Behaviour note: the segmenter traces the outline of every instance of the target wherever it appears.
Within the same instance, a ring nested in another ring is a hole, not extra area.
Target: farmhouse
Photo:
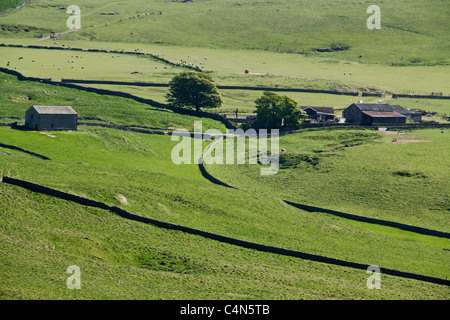
[[[363,125],[382,125],[405,124],[407,119],[417,121],[421,121],[421,116],[419,112],[404,109],[404,108],[398,105],[392,105],[385,103],[364,103],[360,102],[358,103],[354,103],[348,107],[343,111],[343,115],[346,120],[346,123],[351,123]]]
[[[26,111],[25,118],[25,126],[31,129],[36,130],[77,130],[77,114],[72,107],[68,106],[32,106]]]
[[[321,107],[305,106],[301,106],[302,110],[306,112],[309,118],[309,119],[319,121],[319,122],[324,121],[333,121],[337,118],[334,114],[334,108],[332,107]]]

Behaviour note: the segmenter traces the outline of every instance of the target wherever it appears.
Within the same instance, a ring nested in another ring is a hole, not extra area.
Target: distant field
[[[63,78],[93,80],[134,81],[168,83],[173,76],[185,69],[170,66],[150,58],[123,54],[33,49],[5,47],[0,50],[0,66],[17,70],[25,75],[59,80]],[[222,61],[218,50],[208,49],[208,57],[204,54],[202,65],[205,69],[210,70],[218,85],[230,85],[298,87],[316,89],[333,89],[355,91],[361,89],[364,83],[345,82],[344,78],[349,79],[355,75],[348,74],[337,77],[337,69],[341,64],[328,64],[321,58],[290,57],[293,61],[284,61],[284,66],[280,66],[280,72],[287,72],[283,75],[275,76],[269,73],[258,75],[252,74],[246,75],[238,71],[232,61],[227,61],[220,65],[216,63]],[[393,67],[357,65],[362,74],[366,74],[365,68],[372,68],[379,71],[379,75],[372,77],[372,81],[378,77],[380,86],[375,85],[367,88],[380,90],[382,83],[392,84],[388,91],[417,93],[448,92],[450,80],[441,82],[450,74],[447,67]],[[388,96],[383,98],[308,93],[286,92],[285,94],[298,101],[299,105],[332,106],[340,110],[354,102],[362,99],[366,102],[375,102],[381,99],[386,102],[400,104],[405,107],[435,111],[441,114],[450,114],[450,106],[448,100],[430,99],[392,99]],[[258,91],[228,90],[221,90],[224,100],[223,110],[238,110],[249,113],[254,112],[254,101],[263,93]],[[126,92],[165,103],[165,94],[168,88],[160,88],[88,84],[92,86]],[[324,65],[322,72],[324,79],[297,79],[292,72],[306,73],[305,69],[289,70],[288,66],[296,61],[308,68],[310,73],[320,75],[316,66]],[[178,63],[183,60],[181,55],[176,56],[161,52],[155,49],[156,53],[162,57]],[[400,78],[383,78],[383,69],[390,70],[395,73],[401,71]],[[200,48],[195,55],[190,54],[187,62],[191,61],[200,65]],[[261,64],[261,69],[275,71],[276,62],[272,60],[272,64]],[[250,52],[235,52],[236,63],[239,56],[251,60]],[[262,58],[272,58],[264,60],[276,59],[277,54],[261,52]],[[334,70],[336,77],[327,74],[325,70]],[[401,91],[405,87],[417,89],[415,90]],[[108,49],[117,49],[115,45],[110,45]],[[414,73],[420,76],[420,81],[413,76]],[[173,48],[167,51],[175,53],[177,49]],[[226,69],[226,64],[234,67]],[[71,45],[78,45],[71,41]],[[189,55],[185,53],[185,60]],[[227,56],[222,52],[223,57]]]
[[[306,212],[285,205],[278,200],[279,194],[258,194],[248,186],[247,191],[233,190],[214,185],[202,177],[197,166],[188,164],[177,166],[171,160],[171,149],[177,143],[164,136],[154,136],[109,129],[82,127],[76,132],[55,132],[50,135],[29,131],[19,131],[8,128],[0,128],[1,141],[50,157],[52,161],[41,160],[6,149],[0,154],[1,165],[4,174],[25,179],[109,203],[120,203],[116,199],[117,194],[124,195],[129,204],[124,206],[132,212],[164,221],[180,224],[249,241],[309,252],[342,259],[410,271],[410,261],[415,261],[414,272],[443,277],[448,274],[448,257],[442,249],[448,246],[449,240],[426,236],[414,235],[396,239],[396,233],[383,229],[377,232],[360,225],[348,224],[345,220]],[[432,226],[439,212],[420,223],[424,226]],[[64,243],[65,238],[57,238],[56,243]],[[280,191],[285,186],[280,184]],[[442,196],[434,194],[442,200]]]
[[[106,0],[96,1],[80,0],[76,3],[81,9],[83,30],[64,37],[68,39],[137,43],[159,43],[180,46],[240,49],[298,53],[311,55],[328,56],[342,60],[381,63],[385,64],[436,65],[448,64],[448,15],[450,8],[448,2],[437,0],[422,0],[406,4],[402,1],[395,0],[379,4],[382,14],[382,30],[369,30],[365,24],[370,15],[365,12],[370,4],[343,0],[330,2],[326,0],[309,0],[300,2],[292,0],[273,2],[237,2],[233,0],[214,0],[185,3],[178,1],[155,0],[151,2],[138,0],[128,3]],[[21,28],[3,33],[9,37],[38,37],[52,31],[59,32],[66,30],[67,8],[73,2],[62,0],[56,4],[49,0],[41,0],[30,4],[25,8],[10,16],[0,19],[0,24],[11,29],[18,24]],[[318,53],[315,49],[330,49],[329,53]],[[100,13],[115,13],[115,15],[104,15]],[[25,33],[26,26],[31,30]]]
[[[438,99],[410,99],[404,98],[398,99],[394,99],[390,96],[382,97],[359,97],[344,95],[325,94],[319,93],[293,92],[279,92],[279,94],[286,95],[297,101],[299,106],[330,106],[335,108],[335,114],[341,115],[343,110],[351,104],[360,101],[361,99],[365,102],[377,102],[381,99],[384,102],[401,105],[408,109],[420,109],[439,113],[438,118],[433,120],[445,121],[439,116],[447,114],[450,114],[450,100]],[[219,89],[223,99],[223,104],[221,108],[217,109],[208,109],[207,112],[224,113],[233,113],[237,109],[239,113],[248,114],[254,114],[255,110],[255,100],[263,95],[263,91],[249,90]],[[86,84],[82,86],[85,86],[130,93],[136,96],[151,99],[163,103],[167,103],[165,95],[169,89],[165,87],[145,87],[117,85],[91,84]],[[424,120],[431,120],[424,116]]]
[[[273,86],[346,91],[371,90],[383,92],[430,94],[435,91],[450,94],[449,66],[421,66],[393,67],[382,65],[342,61],[321,57],[306,57],[296,54],[285,54],[260,51],[224,50],[139,44],[139,46],[116,43],[99,43],[72,41],[59,41],[58,46],[71,46],[77,48],[98,48],[110,50],[126,50],[133,51],[138,49],[151,54],[155,54],[172,62],[191,64],[211,73],[218,85]],[[103,79],[129,81],[168,82],[174,74],[183,69],[168,66],[149,58],[110,53],[93,53],[17,48],[0,48],[0,66],[5,67],[10,62],[9,68],[15,68],[26,75],[42,77],[92,79]],[[45,41],[34,44],[54,46],[53,42]],[[0,39],[4,43],[10,43],[9,39]],[[245,74],[245,70],[249,70],[250,74]],[[84,58],[74,58],[80,55]]]
[[[101,53],[54,50],[23,49],[19,48],[9,48],[7,47],[0,50],[1,66],[16,70],[27,76],[32,76],[59,80],[63,78],[81,79],[88,80],[94,79],[99,80],[132,81],[151,81],[159,83],[166,83],[178,72],[184,70],[181,68],[175,68],[147,57],[141,57],[124,54]]]

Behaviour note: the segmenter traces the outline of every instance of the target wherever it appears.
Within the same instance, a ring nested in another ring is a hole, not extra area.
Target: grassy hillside
[[[56,45],[52,40],[28,44],[89,49],[98,47],[106,50],[127,51],[133,52],[137,50],[162,57],[174,63],[190,64],[211,73],[218,85],[260,86],[302,88],[347,91],[368,91],[429,94],[433,92],[442,92],[449,95],[449,66],[416,66],[394,67],[383,65],[344,61],[323,57],[307,57],[295,54],[288,54],[259,51],[230,50],[165,46],[142,44],[103,43],[80,41],[59,41]],[[18,48],[4,48],[0,49],[0,66],[18,70],[28,76],[77,79],[85,79],[135,81],[166,83],[177,73],[184,70],[157,62],[149,56],[144,57],[130,54],[104,53]],[[9,39],[3,38],[0,42],[11,43]],[[245,70],[250,71],[246,75]]]
[[[0,87],[0,117],[24,117],[25,111],[33,105],[70,105],[76,110],[80,117],[98,117],[120,125],[139,125],[165,129],[174,129],[179,128],[193,130],[194,121],[202,121],[204,128],[215,128],[223,130],[226,129],[222,123],[206,118],[200,118],[183,115],[144,104],[136,102],[130,99],[96,94],[62,87],[49,85],[28,81],[18,81],[17,77],[0,73],[0,80],[2,84]]]
[[[110,41],[136,43],[161,43],[165,44],[217,48],[227,48],[251,50],[264,50],[308,54],[317,54],[316,49],[329,49],[331,56],[346,60],[395,64],[448,64],[448,15],[450,7],[446,1],[438,0],[428,1],[424,0],[406,4],[399,0],[380,3],[382,18],[382,30],[369,30],[365,24],[370,15],[365,12],[369,4],[345,0],[336,1],[316,0],[299,1],[287,0],[275,2],[237,2],[233,0],[209,0],[184,3],[177,1],[156,0],[152,1],[137,0],[126,4],[120,1],[95,1],[80,0],[77,4],[81,9],[83,31],[67,35],[67,39],[80,39],[96,41]],[[4,33],[6,37],[41,36],[49,31],[60,32],[66,30],[67,15],[65,8],[73,3],[63,0],[56,4],[49,0],[39,0],[13,15],[0,19],[0,23],[7,27],[18,25],[30,28],[30,32],[13,30]],[[105,15],[101,13],[115,13],[115,15]]]
[[[280,173],[272,176],[260,176],[258,169],[247,165],[219,165],[207,166],[211,173],[228,184],[245,190],[261,192],[296,202],[341,211],[358,215],[399,222],[448,232],[449,177],[448,164],[445,159],[449,157],[448,151],[449,137],[448,133],[441,133],[441,129],[409,131],[405,134],[384,134],[371,130],[330,130],[308,131],[280,137],[280,148],[286,151],[280,155]]]
[[[257,194],[258,188],[247,191],[229,190],[213,185],[204,179],[195,165],[175,166],[171,160],[171,150],[176,143],[164,136],[156,136],[106,129],[81,126],[78,132],[55,132],[47,134],[36,132],[0,128],[1,143],[12,145],[50,157],[52,161],[46,161],[9,149],[2,149],[1,158],[2,173],[9,176],[18,177],[120,206],[117,195],[124,195],[128,202],[127,209],[138,214],[246,240],[324,255],[346,260],[378,265],[410,271],[410,261],[416,261],[414,272],[445,278],[448,273],[446,255],[442,249],[448,247],[448,240],[396,231],[385,228],[373,229],[341,219],[308,213],[282,204],[278,193]],[[4,76],[3,82],[16,84],[2,94],[6,108],[2,110],[9,115],[19,114],[31,101],[18,99],[13,89],[37,93],[34,101],[61,103],[61,99],[76,93],[78,101],[89,100],[96,113],[90,115],[111,114],[111,120],[124,123],[135,121],[133,116],[107,111],[114,109],[103,96],[101,102],[96,105],[96,95],[58,87],[51,100],[39,100],[49,96],[40,90],[50,88],[46,85],[24,82],[17,83],[14,77]],[[439,212],[420,221],[420,225],[433,227]],[[132,109],[145,111],[145,107],[136,103]],[[64,243],[67,239],[59,237],[57,243]],[[229,171],[228,177],[233,177],[234,169]],[[438,201],[446,199],[436,194]],[[285,179],[286,175],[280,174],[280,178]],[[12,93],[15,99],[8,99]],[[10,253],[4,259],[10,259]],[[39,293],[45,295],[45,291]]]
[[[346,298],[375,299],[379,298],[406,299],[443,299],[448,294],[445,287],[387,276],[383,276],[383,290],[368,290],[365,286],[367,274],[364,272],[251,251],[180,233],[165,231],[155,227],[127,221],[104,211],[80,206],[62,200],[52,199],[14,187],[0,184],[1,214],[0,250],[6,254],[2,254],[0,268],[0,299],[211,299],[339,299]],[[67,275],[66,270],[69,265],[79,265],[81,273],[81,290],[69,290],[66,286]]]
[[[80,124],[77,131],[40,132],[0,126],[0,144],[18,147],[51,158],[47,161],[16,149],[0,146],[0,175],[19,178],[124,208],[136,214],[242,240],[364,264],[446,279],[450,273],[450,240],[298,209],[286,204],[285,200],[447,232],[449,204],[448,133],[440,130],[420,130],[399,134],[383,134],[369,130],[328,130],[306,131],[280,137],[281,166],[277,176],[260,176],[261,165],[206,165],[210,174],[239,189],[220,187],[204,178],[196,164],[175,165],[171,156],[176,143],[167,135],[153,135]],[[211,74],[219,85],[275,86],[350,91],[370,91],[427,94],[434,92],[450,93],[448,0],[420,0],[410,4],[400,0],[379,3],[382,13],[382,30],[367,30],[367,3],[350,0],[283,0],[276,2],[251,2],[232,0],[198,0],[191,2],[162,0],[102,1],[79,0],[76,4],[81,7],[82,30],[42,41],[42,37],[66,30],[68,0],[35,0],[14,14],[0,18],[0,43],[100,49],[151,53],[170,61],[200,67]],[[94,209],[0,182],[0,299],[432,299],[449,300],[449,287],[382,275],[382,290],[367,290],[365,271],[255,251],[128,220],[107,211]],[[127,99],[27,81],[0,72],[0,117],[22,117],[31,105],[71,105],[81,117],[97,117],[121,125],[140,125],[165,130],[194,128],[194,121],[202,121],[203,129],[226,130],[222,123],[206,118],[187,116]],[[57,78],[99,79],[166,83],[182,68],[134,54],[89,52],[5,47],[0,47],[0,65],[32,77]],[[302,105],[326,105],[342,109],[362,97],[287,92]],[[225,108],[253,112],[254,101],[262,92],[238,90],[221,90]],[[382,100],[413,108],[450,113],[448,100],[403,99],[393,100],[389,94]],[[163,103],[167,88],[95,85],[100,88],[122,91]],[[67,290],[67,266],[81,267],[82,290]],[[0,4],[0,10],[12,5],[11,1]],[[1,124],[17,120],[0,119]]]
[[[3,0],[0,4],[0,13],[3,13],[11,9],[16,8],[16,7],[24,2],[24,0]]]
[[[41,160],[17,151],[5,149],[1,152],[1,167],[4,174],[40,183],[66,191],[120,206],[138,214],[245,240],[349,260],[441,277],[448,275],[448,257],[442,249],[448,247],[448,240],[380,229],[376,231],[338,219],[321,215],[315,215],[284,205],[275,197],[242,191],[224,189],[205,180],[194,165],[175,166],[170,160],[170,151],[175,142],[171,142],[169,137],[153,136],[107,129],[80,127],[79,132],[62,132],[45,135],[39,133],[1,128],[1,142],[10,144],[51,157],[51,161]],[[121,250],[97,249],[76,249],[91,263],[104,256],[121,256]],[[64,236],[65,232],[57,228],[50,232],[60,234],[47,238],[35,235],[43,243],[50,242],[57,247],[65,247],[72,237]],[[17,195],[11,199],[8,192],[2,194],[3,202],[7,200],[22,204]],[[61,201],[39,196],[45,206]],[[67,210],[65,203],[61,212],[79,212],[75,208]],[[117,195],[123,195],[129,204],[122,204]],[[52,225],[54,215],[45,210],[50,215],[48,224]],[[102,228],[101,220],[90,228]],[[40,216],[44,213],[39,209],[30,209]],[[119,260],[121,265],[134,265],[130,262]],[[11,254],[6,251],[5,259],[12,259]],[[167,251],[173,252],[170,244],[166,244]],[[17,206],[7,205],[8,212]],[[109,233],[104,233],[104,237],[116,237]],[[18,188],[2,187],[15,192]],[[414,261],[414,271],[409,264]],[[154,264],[153,259],[145,263]],[[12,223],[7,218],[4,223]],[[23,194],[28,192],[20,191],[18,195]],[[195,271],[196,276],[202,276]]]

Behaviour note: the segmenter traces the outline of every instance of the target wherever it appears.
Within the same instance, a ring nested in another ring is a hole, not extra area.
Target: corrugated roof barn
[[[403,124],[408,119],[416,121],[420,121],[421,117],[420,113],[412,110],[408,110],[398,105],[392,105],[385,103],[363,103],[354,103],[344,110],[343,115],[346,120],[346,123],[353,123],[363,125],[382,125]]]

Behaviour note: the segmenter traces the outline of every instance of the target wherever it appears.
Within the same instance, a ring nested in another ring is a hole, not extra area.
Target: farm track
[[[3,176],[1,182],[8,184],[18,186],[36,192],[74,202],[82,205],[99,208],[110,211],[126,219],[152,225],[169,230],[179,231],[217,241],[249,249],[299,258],[307,260],[345,267],[363,270],[367,270],[369,265],[342,260],[283,248],[260,244],[217,234],[197,229],[179,225],[161,221],[137,215],[115,206],[111,206],[105,203],[89,199],[64,192],[23,180]],[[392,269],[385,268],[381,268],[380,273],[393,276],[422,281],[442,285],[450,286],[450,280],[423,275],[410,273]]]

